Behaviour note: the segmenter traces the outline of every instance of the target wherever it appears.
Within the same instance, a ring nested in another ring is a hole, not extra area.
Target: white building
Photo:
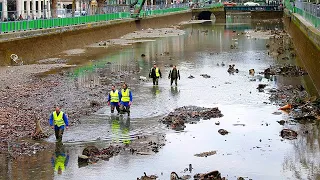
[[[4,19],[13,18],[18,19],[21,15],[23,19],[28,19],[47,18],[51,18],[51,0],[0,0],[1,5],[2,3],[1,17],[2,21]],[[71,9],[72,7],[72,0],[57,0],[57,4],[56,8],[59,9]],[[87,6],[87,1],[83,0],[77,0],[75,6],[76,4],[76,11],[80,11],[86,8]]]
[[[12,18],[12,16],[15,16],[15,18],[19,18],[21,14],[23,19],[32,19],[44,17],[48,18],[51,16],[50,7],[50,0],[15,0],[15,4],[9,3],[8,5],[8,1],[13,1],[11,0],[0,0],[2,4],[2,19],[6,18]]]

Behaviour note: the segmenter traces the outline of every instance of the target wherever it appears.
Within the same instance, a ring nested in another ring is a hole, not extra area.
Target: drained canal
[[[78,86],[93,87],[123,81],[128,82],[133,94],[133,102],[130,118],[110,115],[110,106],[105,106],[92,115],[80,119],[80,123],[66,131],[63,138],[64,144],[62,148],[52,148],[34,155],[8,159],[1,155],[1,170],[0,179],[96,179],[125,180],[136,179],[144,174],[153,174],[164,180],[170,179],[170,173],[175,172],[179,175],[193,175],[217,170],[228,179],[236,179],[241,176],[247,179],[270,180],[293,179],[320,179],[320,168],[319,123],[309,123],[305,124],[289,123],[282,126],[276,122],[289,119],[288,114],[278,110],[279,106],[270,102],[270,89],[291,85],[303,85],[311,95],[317,95],[309,76],[289,77],[278,76],[266,77],[259,74],[271,65],[284,64],[295,64],[300,65],[298,57],[280,58],[275,57],[266,46],[271,41],[253,30],[283,30],[283,24],[278,21],[252,21],[246,15],[228,18],[226,24],[217,24],[210,22],[183,25],[181,29],[186,32],[182,35],[152,39],[150,42],[136,43],[131,46],[112,52],[68,70],[69,74],[66,78],[75,79]],[[91,145],[103,148],[111,144],[119,144],[127,142],[139,145],[135,140],[144,136],[149,137],[155,141],[165,137],[164,146],[155,154],[139,155],[124,151],[106,161],[101,160],[96,163],[85,166],[79,166],[78,157],[86,146]],[[190,105],[209,107],[219,107],[223,117],[186,125],[184,129],[178,132],[157,121],[176,108]],[[138,81],[140,76],[146,76],[155,61],[162,72],[162,78],[159,82],[159,86],[153,86],[151,81]],[[180,70],[181,78],[177,86],[171,86],[168,77],[172,64]],[[284,127],[296,130],[299,134],[297,139],[291,140],[282,139],[279,134]],[[65,153],[66,160],[64,171],[57,173],[54,161],[59,153]],[[139,71],[139,73],[125,78],[108,78],[111,73],[116,74],[125,71]],[[206,151],[216,151],[215,155],[204,157],[193,156]],[[239,73],[227,73],[228,65],[233,65],[238,69]],[[263,93],[257,89],[258,84],[268,84]],[[230,133],[224,136],[218,133],[218,129],[227,129]],[[53,135],[46,140],[50,143],[56,141]],[[192,171],[185,171],[190,163],[193,167]],[[254,69],[256,73],[249,76],[249,69]],[[203,78],[200,74],[208,74],[211,78]],[[90,48],[86,51],[98,51]],[[79,58],[86,55],[80,53]],[[188,78],[192,74],[193,79]]]

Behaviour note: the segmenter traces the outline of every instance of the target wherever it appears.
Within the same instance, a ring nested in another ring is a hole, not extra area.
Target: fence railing
[[[285,4],[286,8],[290,10],[291,12],[296,13],[300,15],[306,20],[310,23],[316,28],[320,30],[320,5],[306,2],[294,1],[296,2],[290,2],[290,0],[285,0]]]
[[[24,31],[32,30],[47,29],[61,27],[65,27],[77,25],[86,24],[97,22],[101,22],[113,20],[120,19],[130,18],[131,16],[130,12],[119,12],[115,13],[111,13],[94,15],[74,17],[60,18],[47,19],[27,20],[16,21],[0,22],[0,33],[4,33]],[[181,11],[189,9],[186,7],[177,7],[179,8],[158,9],[154,10],[142,11],[139,16],[146,16],[163,14]]]

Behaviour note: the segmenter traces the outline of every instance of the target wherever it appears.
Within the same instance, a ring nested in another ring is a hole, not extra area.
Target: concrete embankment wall
[[[190,20],[192,17],[191,11],[187,11],[183,12],[144,18],[140,20],[136,20],[132,19],[128,20],[122,20],[86,25],[75,26],[70,28],[45,30],[39,30],[43,32],[36,31],[28,32],[22,32],[23,38],[16,38],[16,36],[21,36],[21,34],[6,34],[7,38],[12,38],[12,40],[7,40],[0,42],[0,65],[10,65],[11,62],[10,57],[11,54],[16,54],[23,59],[24,62],[33,62],[37,60],[43,59],[62,52],[69,49],[82,48],[87,45],[112,38],[116,38],[128,33],[141,29],[166,27],[169,25],[176,24],[182,21]],[[0,38],[4,40],[4,37]]]
[[[320,91],[320,31],[313,27],[310,23],[303,19],[300,15],[296,14],[290,14],[286,11],[284,18],[284,23],[288,32],[291,36],[293,40],[294,45],[299,56],[302,62],[309,74],[319,94]]]

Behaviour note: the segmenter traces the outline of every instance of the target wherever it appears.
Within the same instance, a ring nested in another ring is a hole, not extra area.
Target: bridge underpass
[[[216,19],[216,21],[221,22],[225,22],[226,16],[226,14],[229,14],[243,12],[250,12],[251,15],[250,15],[252,19],[262,19],[281,18],[283,15],[283,8],[279,6],[232,6],[234,7],[230,7],[210,8],[200,8],[194,9],[192,10],[193,16],[194,19],[201,20],[211,20]]]

